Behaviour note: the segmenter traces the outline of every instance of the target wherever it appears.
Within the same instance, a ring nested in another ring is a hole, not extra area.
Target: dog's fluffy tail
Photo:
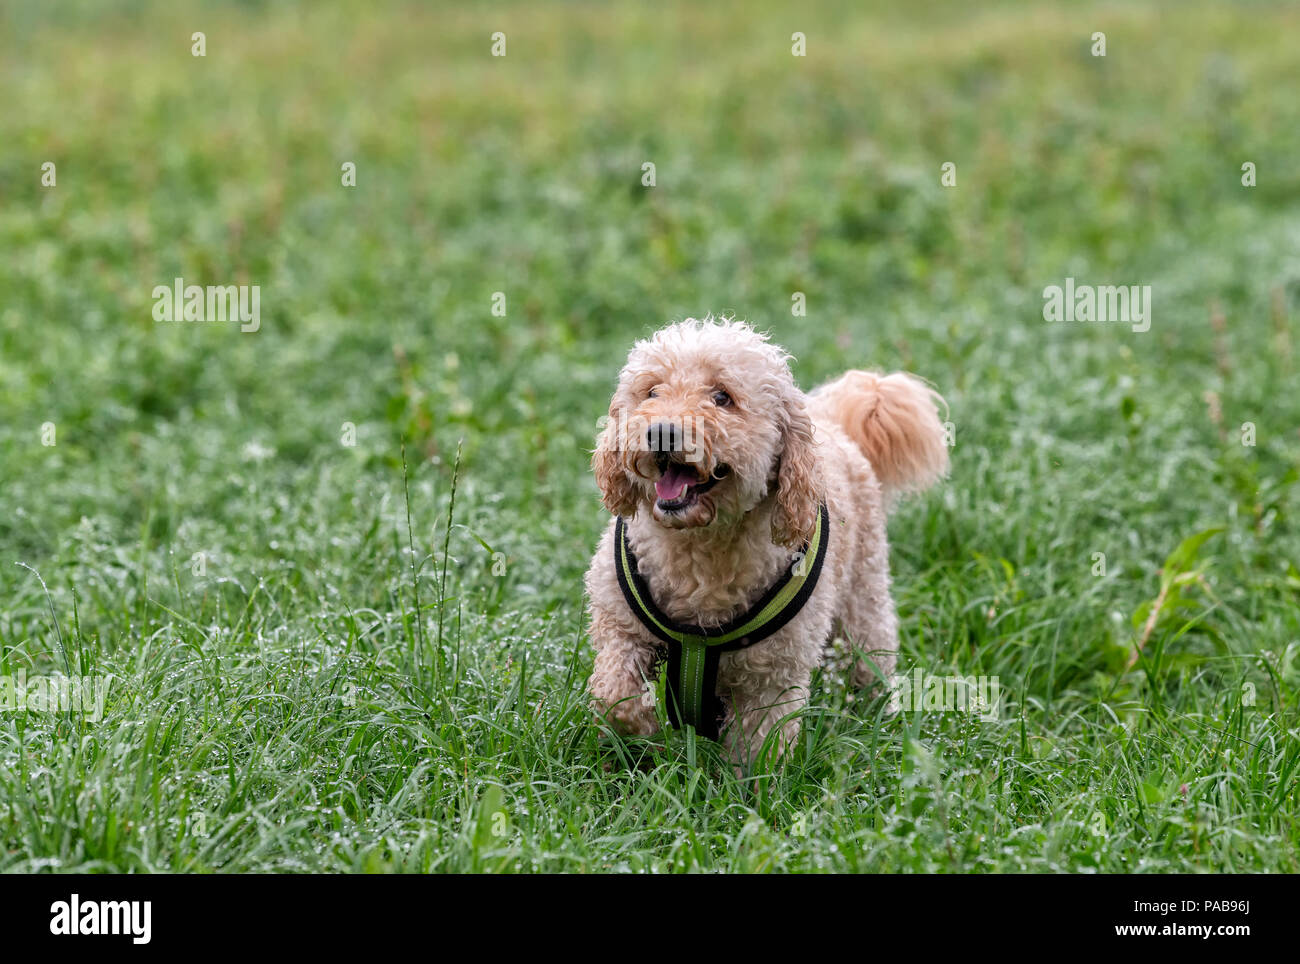
[[[944,427],[940,420],[938,406],[947,406],[940,395],[916,377],[901,372],[886,375],[860,370],[850,370],[836,380],[819,388],[809,397],[814,413],[838,424],[857,445],[872,465],[889,502],[901,494],[925,489],[947,473],[949,461]]]

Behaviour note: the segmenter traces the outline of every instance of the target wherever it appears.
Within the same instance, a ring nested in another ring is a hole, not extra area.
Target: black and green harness
[[[777,632],[798,614],[816,586],[826,554],[829,537],[829,515],[824,503],[819,510],[814,534],[783,575],[745,614],[719,627],[709,628],[677,623],[664,614],[653,599],[628,541],[626,523],[621,517],[616,520],[614,551],[618,582],[629,607],[650,633],[667,644],[669,658],[665,690],[669,720],[675,726],[692,726],[699,735],[717,740],[723,708],[715,689],[721,653],[751,646]]]

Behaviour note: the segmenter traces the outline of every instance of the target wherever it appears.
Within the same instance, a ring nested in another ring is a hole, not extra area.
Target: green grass
[[[1300,656],[1299,387],[1300,103],[1294,95],[1299,10],[1282,4],[897,3],[812,5],[535,3],[494,5],[22,2],[0,12],[0,674],[113,674],[103,720],[0,711],[0,869],[12,871],[483,870],[1288,871],[1296,866]],[[586,709],[581,576],[604,520],[587,455],[629,342],[669,319],[731,312],[773,332],[807,387],[850,366],[911,369],[931,379],[950,401],[956,434],[951,481],[904,506],[890,521],[906,670],[999,677],[1007,703],[997,723],[946,712],[901,714],[819,679],[798,746],[782,767],[739,781],[709,744],[622,745],[603,736]],[[1154,286],[1152,330],[1043,322],[1041,291],[1065,279]],[[261,284],[262,330],[153,322],[150,291],[178,276],[197,284]],[[1160,608],[1139,662],[1129,668],[1168,556],[1185,539],[1216,525]],[[508,57],[488,56],[494,30],[508,33]],[[790,56],[793,31],[808,34],[808,57]],[[791,292],[807,293],[808,317],[791,316]],[[1088,54],[1095,30],[1107,32],[1107,57]],[[194,30],[207,33],[207,57],[189,55]],[[340,186],[342,162],[357,163],[357,187]],[[1244,161],[1257,164],[1258,187],[1240,185]],[[938,184],[945,161],[957,164],[957,187]],[[43,162],[57,164],[57,187],[40,186]]]

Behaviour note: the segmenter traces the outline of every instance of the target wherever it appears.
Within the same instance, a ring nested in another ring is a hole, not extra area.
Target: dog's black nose
[[[651,452],[670,453],[682,451],[683,445],[682,431],[675,422],[655,422],[650,425],[647,431],[647,442]]]

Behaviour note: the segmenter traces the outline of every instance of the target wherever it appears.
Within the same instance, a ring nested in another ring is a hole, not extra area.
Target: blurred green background
[[[108,718],[69,744],[67,721],[0,714],[0,867],[232,869],[724,868],[729,869],[1293,869],[1299,541],[1295,521],[1300,405],[1294,358],[1300,297],[1300,7],[1279,3],[909,3],[7,3],[0,19],[0,670],[48,672],[64,663],[121,677]],[[719,765],[672,808],[647,802],[684,772],[670,747],[656,772],[621,782],[604,771],[582,701],[581,575],[603,522],[587,456],[627,347],[665,321],[712,312],[749,319],[791,350],[805,387],[849,367],[907,368],[932,380],[949,401],[957,438],[951,482],[901,510],[891,527],[907,657],[937,671],[998,673],[1015,694],[1013,723],[972,736],[952,719],[855,721],[831,695],[798,766],[757,797]],[[1065,280],[1153,286],[1152,329],[1044,323],[1042,289]],[[260,284],[262,330],[153,321],[151,289],[178,276],[193,284]],[[1217,524],[1204,572],[1147,643],[1160,659],[1127,668],[1169,552],[1186,537]],[[517,820],[508,842],[474,836],[487,786]],[[1231,732],[1263,755],[1225,763],[1212,732]],[[822,815],[802,839],[779,831],[794,812]],[[913,812],[918,798],[951,801],[951,818]],[[1101,846],[1085,821],[1099,811],[1114,828]],[[215,839],[192,834],[192,814],[223,830]],[[615,802],[647,793],[632,823]],[[589,794],[548,798],[549,781]],[[1242,163],[1256,164],[1258,186],[1242,187]],[[506,57],[491,57],[493,32],[506,33]],[[791,315],[793,292],[806,293],[807,317]]]

